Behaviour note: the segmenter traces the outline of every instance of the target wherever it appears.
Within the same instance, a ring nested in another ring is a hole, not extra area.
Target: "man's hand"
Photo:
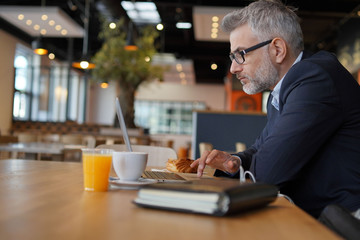
[[[204,169],[206,165],[210,166],[210,167],[214,168],[231,173],[234,173],[239,170],[239,167],[241,163],[239,158],[235,156],[233,156],[228,153],[214,149],[215,150],[209,151],[204,151],[203,155],[192,163],[192,164],[189,166],[194,167],[198,166],[197,175],[200,178],[203,174]]]

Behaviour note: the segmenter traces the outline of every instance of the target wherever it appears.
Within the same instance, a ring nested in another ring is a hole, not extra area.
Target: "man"
[[[198,166],[198,177],[202,176],[204,167],[208,165],[222,171],[222,175],[237,177],[240,165],[251,172],[258,181],[277,185],[282,193],[288,196],[300,207],[315,217],[319,216],[324,207],[332,203],[340,205],[352,211],[360,208],[360,88],[349,72],[344,69],[334,55],[323,51],[311,56],[304,51],[302,32],[296,15],[292,9],[275,0],[261,0],[252,3],[247,7],[230,13],[223,19],[222,28],[230,34],[230,58],[232,62],[230,70],[241,82],[246,93],[253,94],[269,89],[273,90],[268,100],[268,121],[261,134],[253,145],[243,152],[233,155],[217,150],[206,152],[192,164],[192,167]]]

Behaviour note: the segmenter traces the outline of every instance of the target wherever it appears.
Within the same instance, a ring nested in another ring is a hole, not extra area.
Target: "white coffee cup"
[[[115,171],[117,175],[120,179],[122,181],[137,181],[141,176],[147,165],[148,153],[142,152],[120,152],[114,151],[113,154],[113,166]]]

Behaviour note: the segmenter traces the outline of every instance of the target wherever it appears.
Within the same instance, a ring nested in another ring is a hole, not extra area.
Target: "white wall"
[[[207,107],[213,110],[225,110],[225,90],[224,85],[205,84],[191,85],[184,85],[173,83],[154,82],[141,85],[136,93],[135,99],[148,100],[177,101],[201,101],[206,103]],[[109,87],[105,89],[100,88],[99,84],[92,84],[88,92],[88,105],[87,118],[86,122],[102,124],[112,125],[115,117],[115,108],[116,86],[116,82],[110,82]]]
[[[225,86],[220,84],[204,84],[186,85],[182,85],[178,83],[154,82],[142,84],[139,88],[136,95],[136,99],[147,100],[160,100],[191,101],[202,101],[206,103],[207,107],[213,110],[225,110],[226,97],[225,92]]]
[[[2,135],[8,134],[11,127],[12,117],[13,88],[14,86],[14,60],[16,45],[20,41],[7,33],[0,29],[0,91],[0,107],[1,111],[0,116],[0,129]]]
[[[115,112],[116,85],[115,82],[110,82],[109,87],[105,89],[100,87],[99,84],[94,83],[89,86],[87,100],[87,112],[86,123],[94,123],[108,125],[113,125],[114,122]]]

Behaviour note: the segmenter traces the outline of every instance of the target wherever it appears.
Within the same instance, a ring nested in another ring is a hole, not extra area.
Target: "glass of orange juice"
[[[82,157],[84,180],[84,187],[86,191],[108,191],[109,177],[112,161],[112,154],[113,150],[109,149],[95,149],[87,148],[82,150]]]

